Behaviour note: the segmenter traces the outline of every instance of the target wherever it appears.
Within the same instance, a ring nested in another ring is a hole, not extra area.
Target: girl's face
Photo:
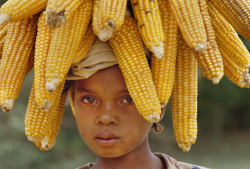
[[[85,80],[81,80],[75,81],[73,98],[76,115],[76,120],[79,132],[85,142],[98,156],[105,157],[119,157],[121,156],[137,150],[147,145],[147,141],[148,133],[151,127],[150,123],[143,119],[137,110],[133,101],[129,94],[123,77],[118,65],[115,65],[106,69],[100,70],[89,78]]]

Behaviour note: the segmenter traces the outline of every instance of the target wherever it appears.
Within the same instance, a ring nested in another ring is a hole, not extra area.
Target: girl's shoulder
[[[80,167],[74,169],[90,169],[93,165],[93,163],[88,163]]]
[[[183,162],[178,161],[172,157],[169,156],[169,155],[161,153],[154,153],[156,156],[162,159],[167,169],[208,169],[208,168],[196,165]]]

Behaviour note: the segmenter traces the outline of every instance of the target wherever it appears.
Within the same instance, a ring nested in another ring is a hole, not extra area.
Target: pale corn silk
[[[88,78],[99,70],[107,68],[112,66],[118,64],[118,62],[112,48],[108,42],[105,42],[101,41],[97,38],[96,37],[95,41],[89,50],[84,58],[78,63],[72,65],[66,79],[69,80],[77,80],[86,79]],[[155,153],[155,155],[162,159],[163,162],[167,169],[208,169],[203,167],[202,167],[195,165],[190,164],[177,161],[173,158],[165,154],[159,153]],[[89,169],[92,167],[93,163],[89,163],[85,165],[78,168],[76,169]],[[144,46],[146,55],[150,57],[148,49]]]

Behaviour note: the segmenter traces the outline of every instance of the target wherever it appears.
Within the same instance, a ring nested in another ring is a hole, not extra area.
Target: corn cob
[[[206,48],[206,44],[207,38],[205,29],[204,25],[200,11],[198,3],[198,0],[170,0],[170,5],[172,9],[173,10],[179,26],[181,32],[185,40],[189,46],[198,52],[204,52]]]
[[[113,32],[120,29],[124,20],[126,9],[127,0],[97,0],[99,1],[95,1],[94,14],[93,25],[95,25],[95,30],[94,28],[95,33],[99,38],[99,39],[103,41],[107,41],[112,36]]]
[[[79,7],[75,12],[73,16],[68,20],[60,27],[55,30],[54,33],[48,54],[46,62],[46,71],[45,75],[46,79],[46,89],[49,91],[54,91],[59,84],[63,81],[68,71],[73,60],[74,56],[87,29],[89,23],[91,19],[92,9],[92,0],[86,0],[86,2],[79,6]]]
[[[6,35],[7,34],[7,30],[5,26],[0,26],[0,60],[2,56],[3,48],[4,44]]]
[[[35,54],[35,58],[34,75],[35,95],[37,105],[41,107],[43,110],[47,111],[50,109],[51,105],[51,97],[54,97],[47,91],[46,87],[45,74],[45,69],[47,57],[49,50],[51,42],[55,29],[51,28],[46,25],[46,20],[45,18],[46,14],[44,11],[39,18],[37,35],[36,42],[35,47],[36,45]]]
[[[1,80],[0,103],[4,112],[8,112],[12,109],[14,102],[18,95],[22,86],[22,83],[25,75],[30,54],[35,42],[36,30],[38,15],[36,15],[21,21],[14,22],[10,22],[6,25],[7,27],[7,34],[3,51],[1,62],[0,74]]]
[[[4,44],[5,40],[5,37],[3,37],[0,41],[0,61],[1,61],[3,49]]]
[[[197,74],[197,63],[194,56],[191,48],[189,48],[179,32],[178,37],[177,55],[176,64],[176,68],[175,81],[173,89],[172,98],[172,117],[175,136],[178,144],[180,148],[184,151],[190,151],[191,145],[195,143],[197,135],[197,81],[198,83]]]
[[[223,66],[222,57],[219,50],[217,43],[215,39],[215,35],[210,18],[207,7],[206,0],[199,0],[199,5],[205,28],[207,36],[207,47],[206,51],[202,53],[194,52],[194,54],[198,62],[198,64],[203,74],[207,79],[212,80],[213,84],[218,84],[221,79],[223,76]]]
[[[8,0],[6,3],[1,6],[0,11],[0,26],[5,24],[9,21],[19,21],[29,17],[45,9],[46,5],[48,0]]]
[[[157,58],[153,55],[151,62],[151,67],[154,83],[156,87],[158,97],[160,101],[162,107],[166,105],[171,95],[174,82],[175,66],[177,50],[177,35],[178,27],[177,22],[169,5],[169,2],[164,0],[158,0],[160,11],[161,16],[163,23],[163,28],[166,39],[167,39],[165,47],[164,46],[165,53],[164,57],[160,59]]]
[[[7,33],[7,30],[5,26],[0,26],[0,40],[4,38]]]
[[[209,0],[209,1],[225,18],[234,28],[234,29],[246,39],[249,41],[250,41],[250,5],[249,0],[222,0],[224,1],[218,0]]]
[[[226,20],[215,8],[209,1],[208,3],[208,7],[209,13],[211,17],[212,25],[213,26],[217,42],[220,50],[221,51],[223,50],[226,54],[225,56],[229,57],[233,62],[244,69],[245,69],[249,68],[250,64],[250,55],[248,51],[238,36],[235,30],[234,29]]]
[[[119,66],[122,72],[129,92],[135,104],[137,109],[142,116],[148,121],[152,123],[160,120],[160,116],[161,110],[155,87],[153,83],[152,77],[143,46],[141,41],[139,32],[137,28],[135,20],[132,17],[126,16],[122,27],[120,31],[116,31],[112,37],[109,42],[117,58]]]
[[[75,10],[83,3],[85,3],[86,0],[48,0],[48,4],[46,8],[46,17],[47,25],[51,27],[58,27],[72,16]]]
[[[33,141],[36,145],[40,147],[41,150],[48,150],[52,148],[55,144],[56,142],[56,137],[59,131],[60,126],[62,119],[64,108],[67,93],[57,93],[56,98],[55,96],[55,101],[49,111],[45,111],[41,109],[40,108],[36,103],[35,98],[35,89],[34,84],[33,84],[30,95],[27,109],[25,117],[25,131],[26,135],[28,138],[28,140]],[[64,83],[62,83],[59,87],[62,91]]]
[[[157,58],[161,58],[164,56],[165,36],[163,30],[162,21],[160,15],[158,4],[158,0],[131,0],[131,2],[133,9],[135,17],[137,20],[137,25],[144,43],[150,51],[152,51]]]
[[[88,29],[87,30],[81,41],[80,45],[74,57],[72,64],[74,64],[80,62],[87,53],[94,41],[96,36],[94,32],[93,33],[92,23],[89,23]]]
[[[113,31],[104,27],[104,23],[103,25],[101,18],[100,3],[101,0],[94,0],[93,11],[93,19],[92,26],[93,24],[93,29],[95,33],[98,37],[100,40],[105,41],[106,41],[112,37],[113,33]]]
[[[248,69],[245,69],[240,67],[231,60],[223,50],[221,52],[223,60],[224,68],[224,72],[227,77],[230,81],[234,83],[238,86],[243,88],[244,87],[250,88],[250,75],[248,73]]]
[[[34,45],[29,57],[26,69],[25,77],[34,67],[34,61],[35,49],[35,45]]]

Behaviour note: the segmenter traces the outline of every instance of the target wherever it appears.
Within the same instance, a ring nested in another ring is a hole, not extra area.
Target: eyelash
[[[129,96],[130,97],[127,97],[121,101],[124,102],[124,100],[129,99],[131,99],[131,102],[129,103],[124,103],[127,104],[134,104],[133,99]]]
[[[98,103],[96,99],[94,97],[86,96],[81,99],[83,103],[88,104],[94,104]],[[125,98],[122,100],[122,103],[129,104],[134,104],[133,100],[130,96]],[[89,100],[88,101],[88,102],[83,101],[86,99],[94,99],[91,101],[93,102],[89,102]],[[130,99],[130,101],[127,101],[127,99]],[[124,102],[125,101],[127,102]]]
[[[94,97],[86,96],[81,99],[83,103],[90,104],[97,104],[94,102],[97,102],[98,103],[96,99]],[[94,99],[94,101],[92,103],[83,101],[86,99]]]

